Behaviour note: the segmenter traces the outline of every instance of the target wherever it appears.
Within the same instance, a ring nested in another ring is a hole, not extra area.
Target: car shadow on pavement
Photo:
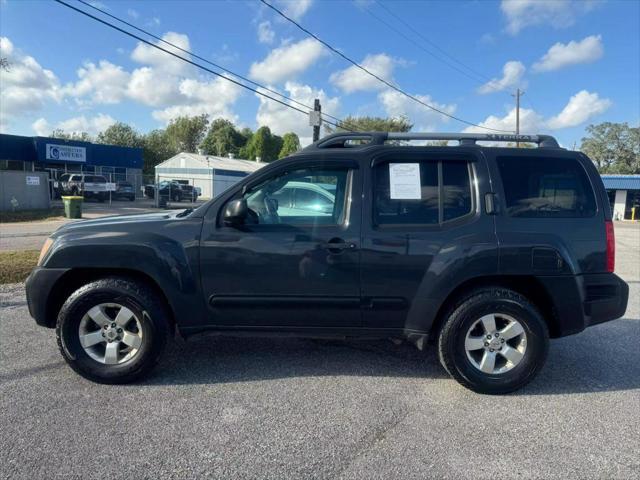
[[[180,384],[212,384],[268,380],[293,377],[334,376],[370,376],[407,378],[441,379],[448,377],[437,358],[435,346],[428,346],[424,353],[407,343],[397,345],[389,341],[360,341],[314,340],[290,338],[242,338],[203,336],[184,341],[178,340],[170,348],[168,354],[155,371],[143,384],[149,385]],[[640,388],[640,320],[623,319],[603,325],[590,328],[580,334],[552,341],[546,365],[535,380],[514,395],[546,395],[629,390]]]

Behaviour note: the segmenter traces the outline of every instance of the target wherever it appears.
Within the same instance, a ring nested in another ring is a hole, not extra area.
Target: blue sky
[[[618,0],[393,1],[389,0],[334,1],[306,0],[272,2],[336,48],[423,101],[470,122],[493,128],[514,130],[514,100],[511,94],[519,87],[524,90],[521,117],[523,133],[545,132],[555,134],[567,148],[580,143],[586,125],[605,121],[639,123],[640,116],[640,1]],[[50,1],[0,0],[0,48],[11,64],[10,72],[1,72],[0,128],[3,132],[26,135],[47,134],[55,128],[96,133],[115,121],[125,121],[143,132],[163,126],[175,115],[208,113],[212,118],[222,116],[254,129],[266,123],[278,134],[294,130],[306,142],[312,133],[305,116],[196,69]],[[91,3],[234,71],[276,89],[307,105],[319,96],[324,110],[338,117],[350,115],[408,116],[417,130],[458,131],[473,128],[430,111],[365,75],[256,1],[104,1]],[[67,0],[80,8],[91,10],[73,0]],[[447,62],[468,73],[463,75]]]

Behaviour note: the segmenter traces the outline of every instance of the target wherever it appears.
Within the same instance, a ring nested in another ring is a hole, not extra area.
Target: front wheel
[[[142,377],[154,367],[163,352],[169,336],[169,321],[162,302],[154,292],[144,284],[124,278],[111,277],[92,282],[75,291],[64,304],[59,314],[56,331],[59,347],[63,357],[73,370],[89,380],[101,383],[127,383]]]
[[[537,308],[519,293],[503,288],[488,288],[474,292],[459,303],[450,314],[440,333],[438,347],[440,360],[445,369],[462,385],[478,393],[495,394],[503,394],[519,389],[531,381],[543,366],[548,352],[548,328]]]

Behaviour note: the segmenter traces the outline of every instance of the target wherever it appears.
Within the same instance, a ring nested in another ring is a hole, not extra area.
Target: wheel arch
[[[492,276],[475,277],[464,282],[451,291],[439,308],[429,332],[429,339],[430,343],[436,342],[440,331],[451,311],[460,300],[465,297],[472,291],[482,288],[496,287],[512,290],[522,295],[532,302],[540,311],[549,329],[550,337],[554,338],[560,336],[560,328],[556,311],[551,295],[537,278],[529,275],[513,276],[496,275]]]
[[[136,270],[119,268],[115,269],[99,268],[73,268],[68,271],[58,279],[51,289],[48,298],[46,308],[46,318],[48,323],[47,327],[54,328],[57,320],[58,314],[64,303],[71,294],[82,286],[94,281],[110,277],[116,277],[128,279],[143,283],[153,290],[161,300],[169,318],[171,333],[175,332],[176,322],[175,311],[166,295],[155,280],[150,276],[143,272]]]

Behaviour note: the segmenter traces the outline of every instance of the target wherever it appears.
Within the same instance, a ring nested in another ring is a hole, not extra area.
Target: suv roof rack
[[[304,150],[331,148],[350,148],[365,147],[377,145],[384,145],[387,141],[434,140],[458,141],[460,146],[476,146],[477,141],[502,142],[520,142],[535,143],[541,148],[561,148],[553,136],[545,135],[487,134],[463,133],[431,133],[409,132],[339,132],[327,136],[308,146]],[[349,144],[358,141],[364,142],[357,144]]]

